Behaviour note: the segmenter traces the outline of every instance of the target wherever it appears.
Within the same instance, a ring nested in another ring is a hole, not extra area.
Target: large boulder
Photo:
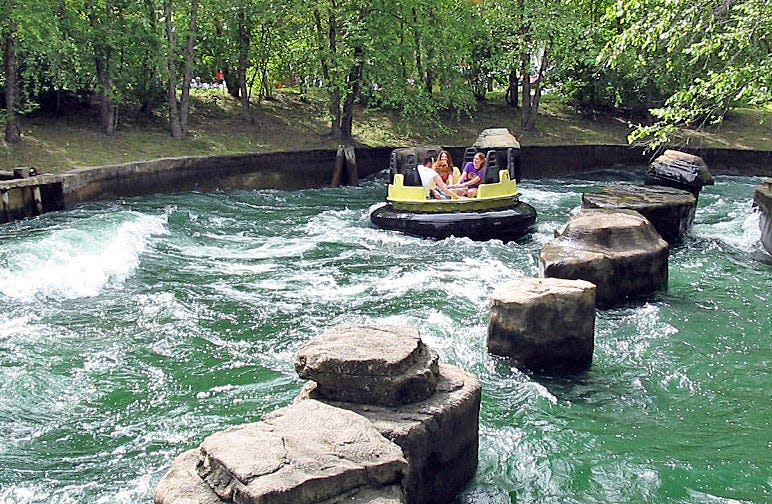
[[[367,419],[357,414],[316,401],[303,401],[278,410],[264,417],[262,421],[236,426],[208,436],[197,451],[188,451],[178,459],[156,489],[155,500],[156,504],[214,504],[218,502],[237,502],[241,504],[330,504],[356,496],[360,502],[402,502],[400,485],[408,468],[401,449],[378,432]]]
[[[392,406],[397,406],[426,399],[434,393],[438,378],[438,354],[423,344],[417,330],[409,327],[384,326],[380,327],[344,325],[336,327],[300,348],[294,362],[299,377],[317,382],[316,395],[320,399]]]
[[[510,132],[508,128],[490,128],[482,131],[472,146],[482,151],[490,149],[500,149],[515,148],[519,149],[520,145],[515,136]]]
[[[511,358],[520,369],[537,372],[566,372],[583,371],[591,366],[594,347],[595,303],[596,286],[588,281],[551,278],[528,278],[510,282],[497,288],[491,297],[490,304],[491,319],[488,328],[487,346],[491,353]]]
[[[597,285],[596,302],[598,306],[607,307],[621,303],[628,299],[650,295],[667,287],[668,273],[668,244],[663,240],[649,221],[639,213],[628,210],[614,210],[597,209],[587,210],[570,220],[563,231],[553,240],[543,247],[540,257],[544,277],[585,280]]]
[[[618,184],[605,187],[598,192],[582,194],[582,208],[601,208],[614,210],[623,209],[636,211],[648,219],[654,226],[659,234],[670,244],[678,243],[692,226],[695,216],[697,199],[689,192],[684,190],[661,186],[635,186],[628,184]]]
[[[437,379],[433,394],[421,400],[387,406],[383,402],[365,402],[341,400],[351,395],[337,395],[338,399],[331,399],[327,391],[320,393],[320,383],[312,381],[305,385],[297,400],[312,399],[322,400],[333,406],[350,410],[368,418],[379,432],[402,448],[409,465],[409,471],[403,483],[406,502],[412,504],[438,504],[451,502],[457,494],[473,477],[478,461],[478,440],[481,388],[479,380],[473,375],[453,366],[440,364],[438,368]],[[351,381],[350,375],[362,377],[361,355],[378,355],[382,359],[389,354],[407,356],[416,353],[418,332],[411,328],[386,327],[380,332],[369,326],[344,326],[343,330],[337,329],[328,333],[334,335],[343,332],[360,347],[356,352],[351,352],[347,346],[334,346],[345,350],[334,367],[344,381]],[[403,366],[405,380],[393,377],[388,380],[375,379],[367,387],[369,396],[376,399],[393,395],[387,390],[379,391],[376,387],[392,388],[392,383],[400,383],[411,380],[416,371],[412,366]],[[328,348],[327,345],[312,345],[304,350],[304,362],[314,360],[313,348]],[[350,369],[345,363],[346,356],[353,356]],[[332,376],[323,376],[327,380],[332,380]]]
[[[663,154],[656,158],[650,165],[645,174],[644,185],[656,185],[672,187],[689,191],[697,198],[703,186],[714,184],[714,179],[702,157],[674,150],[666,150]]]
[[[761,243],[768,252],[772,254],[772,179],[767,179],[755,189],[754,198],[754,204],[757,205],[760,211],[760,219],[759,223],[761,231]]]

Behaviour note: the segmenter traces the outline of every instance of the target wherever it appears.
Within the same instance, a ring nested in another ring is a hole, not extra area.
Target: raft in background
[[[519,144],[513,135],[505,128],[484,130],[473,146],[466,149],[461,166],[472,160],[475,154],[482,152],[486,157],[485,178],[480,186],[476,197],[444,200],[428,199],[421,183],[416,167],[426,157],[436,158],[442,149],[438,146],[427,146],[411,148],[395,149],[390,156],[390,183],[387,190],[386,203],[375,209],[370,216],[372,224],[382,229],[398,231],[414,236],[442,239],[453,236],[469,238],[478,241],[497,239],[507,242],[518,239],[531,231],[537,219],[536,209],[519,200],[517,182],[520,178],[520,161]]]

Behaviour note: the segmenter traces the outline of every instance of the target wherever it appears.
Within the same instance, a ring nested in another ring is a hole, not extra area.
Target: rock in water
[[[637,211],[651,222],[659,234],[671,245],[680,242],[691,227],[695,216],[697,200],[692,194],[684,190],[660,186],[635,186],[626,184],[609,185],[598,192],[582,194],[582,207],[586,209],[599,208],[615,210],[620,209]]]
[[[489,352],[512,358],[520,369],[537,372],[569,372],[586,370],[591,365],[594,346],[595,304],[596,286],[587,281],[552,278],[531,278],[513,281],[498,287],[491,297],[490,306],[491,319],[488,328],[487,344]]]
[[[668,244],[663,240],[649,221],[636,211],[595,209],[584,211],[569,221],[564,230],[543,248],[540,255],[540,260],[545,277],[585,280],[597,285],[596,302],[601,307],[614,306],[628,299],[650,295],[667,287],[668,273]]]
[[[667,150],[654,160],[646,171],[645,185],[656,185],[667,186],[689,191],[697,198],[704,185],[714,185],[714,179],[703,159],[698,156],[674,150]]]

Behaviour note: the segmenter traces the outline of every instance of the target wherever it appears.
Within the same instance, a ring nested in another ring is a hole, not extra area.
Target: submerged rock
[[[627,184],[617,184],[603,188],[599,192],[582,194],[582,207],[586,209],[597,208],[616,210],[620,209],[637,211],[652,223],[659,234],[671,245],[680,242],[691,227],[695,216],[697,200],[690,192],[669,187],[655,186],[635,186]]]
[[[652,162],[645,174],[645,185],[655,185],[672,187],[689,191],[697,198],[703,186],[714,184],[714,179],[702,157],[674,150],[667,150]]]
[[[754,203],[760,210],[760,218],[759,223],[761,231],[761,243],[768,252],[772,255],[772,179],[766,179],[762,184],[755,188]]]
[[[668,245],[659,235],[652,224],[638,212],[623,210],[590,209],[583,212],[569,221],[564,230],[543,248],[540,255],[540,260],[545,277],[585,280],[597,285],[596,302],[601,307],[613,306],[631,298],[646,296],[658,291],[666,289],[668,277]]]
[[[512,358],[519,368],[536,372],[569,372],[585,370],[591,366],[594,347],[595,303],[596,286],[588,281],[551,278],[531,278],[513,281],[498,287],[491,297],[490,306],[491,319],[488,328],[487,346],[491,353]]]

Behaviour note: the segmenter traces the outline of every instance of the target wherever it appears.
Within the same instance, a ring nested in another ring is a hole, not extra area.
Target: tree
[[[637,0],[620,0],[612,15],[622,29],[611,42],[606,53],[610,66],[629,59],[629,52],[636,52],[650,57],[636,59],[636,68],[645,68],[647,75],[666,76],[673,86],[664,89],[666,98],[660,107],[652,107],[650,111],[655,120],[653,124],[639,125],[629,138],[630,142],[641,141],[654,148],[671,141],[678,132],[687,127],[702,129],[712,125],[719,125],[732,108],[745,105],[758,107],[772,103],[772,3],[762,0],[655,0],[644,2]]]
[[[16,24],[13,15],[15,5],[14,0],[5,0],[4,10],[5,14],[1,21],[3,46],[5,81],[5,98],[6,120],[4,137],[7,143],[16,143],[20,141],[21,137],[19,122],[17,115],[18,89],[18,71],[16,57],[15,39],[16,33]]]
[[[508,87],[506,98],[510,104],[516,103],[515,92],[518,73],[521,80],[521,125],[526,131],[535,129],[546,74],[555,46],[561,42],[557,35],[560,25],[568,19],[565,6],[558,0],[545,2],[529,0],[507,0],[503,1],[486,1],[481,4],[481,14],[490,30],[490,39],[493,46],[490,52],[490,73],[506,74]]]
[[[109,135],[114,133],[117,122],[117,108],[114,98],[113,75],[113,60],[114,50],[112,37],[115,27],[115,7],[112,0],[104,0],[103,4],[96,6],[94,0],[87,0],[87,15],[90,23],[93,54],[98,82],[98,93],[100,105],[100,122],[103,132]]]
[[[190,0],[189,8],[184,11],[188,22],[185,34],[185,42],[183,58],[183,67],[181,87],[181,98],[177,101],[177,87],[178,83],[177,60],[178,40],[176,34],[177,26],[174,19],[174,0],[163,0],[165,21],[167,61],[167,100],[169,111],[169,119],[172,138],[183,138],[187,133],[190,102],[190,85],[194,60],[194,52],[197,27],[197,20],[199,0]]]

